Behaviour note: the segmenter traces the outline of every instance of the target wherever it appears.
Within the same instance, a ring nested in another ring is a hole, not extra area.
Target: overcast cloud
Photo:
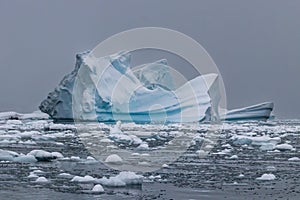
[[[228,108],[232,108],[249,105],[266,101],[273,101],[275,105],[275,114],[281,118],[300,118],[300,112],[299,100],[300,70],[300,1],[294,0],[285,1],[277,0],[254,0],[250,1],[230,0],[222,1],[212,0],[202,1],[196,0],[192,1],[158,0],[144,1],[138,0],[82,1],[50,0],[46,1],[32,0],[0,0],[0,111],[14,110],[20,112],[30,112],[37,109],[40,102],[47,96],[48,92],[53,90],[63,76],[74,68],[75,54],[93,48],[100,42],[115,33],[136,27],[153,26],[170,28],[187,34],[204,46],[219,67],[226,87]]]

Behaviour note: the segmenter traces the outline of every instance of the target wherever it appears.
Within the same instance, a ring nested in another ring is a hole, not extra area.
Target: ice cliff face
[[[194,78],[177,88],[173,78],[170,74],[168,63],[165,59],[131,69],[130,64],[131,55],[127,52],[122,52],[109,56],[98,58],[92,57],[87,51],[85,53],[77,54],[75,68],[70,74],[66,75],[53,92],[49,93],[48,97],[43,101],[39,107],[41,111],[46,113],[56,120],[87,120],[110,121],[156,122],[190,122],[217,119],[219,118],[229,120],[241,118],[246,120],[248,116],[252,119],[259,116],[263,116],[263,118],[268,118],[273,107],[271,104],[230,111],[226,115],[218,116],[220,98],[218,85],[218,76],[215,74],[208,74]]]
[[[84,56],[88,54],[90,52],[84,52],[86,53],[77,54],[76,57],[76,61],[75,68],[71,73],[66,75],[55,89],[54,91],[49,93],[46,99],[42,101],[39,107],[40,110],[45,113],[49,114],[53,119],[64,120],[69,120],[73,119],[72,108],[72,94],[74,82],[77,75],[79,69],[83,61]]]

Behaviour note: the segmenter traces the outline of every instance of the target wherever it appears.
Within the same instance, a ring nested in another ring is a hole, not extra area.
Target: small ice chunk
[[[139,150],[149,150],[149,148],[148,143],[144,142],[140,144],[137,148]]]
[[[78,156],[71,156],[70,159],[72,160],[79,161],[80,159],[80,157]]]
[[[96,185],[92,188],[93,193],[94,192],[104,192],[104,190],[102,186],[103,185],[98,184]]]
[[[52,153],[42,150],[32,150],[32,151],[27,154],[27,155],[31,155],[35,157],[38,161],[49,161],[53,159],[60,158],[62,158],[63,157],[61,153],[57,152],[52,152]]]
[[[64,178],[70,178],[74,177],[74,176],[68,173],[61,173],[57,176]]]
[[[164,164],[163,163],[162,168],[168,168],[170,166],[168,164]]]
[[[121,122],[119,121],[117,121],[116,125],[110,128],[110,133],[113,134],[122,134],[123,132],[121,130]]]
[[[44,177],[39,177],[34,181],[40,183],[46,183],[50,181]]]
[[[111,154],[113,155],[109,155],[105,160],[106,163],[117,164],[121,164],[123,161],[121,157],[116,154]]]
[[[112,187],[122,187],[126,186],[126,183],[119,179],[120,178],[114,177],[112,177],[108,178],[104,177],[98,180],[98,182],[99,182],[103,185],[109,186]]]
[[[23,163],[32,163],[37,162],[37,159],[32,155],[21,155],[19,156],[14,158],[13,161]]]
[[[275,144],[271,143],[264,143],[260,146],[260,150],[265,151],[270,151],[275,149]]]
[[[300,158],[298,157],[291,157],[293,158],[289,158],[288,161],[300,161]]]
[[[33,173],[38,174],[36,173],[40,174],[45,173],[44,171],[37,169],[32,172]]]
[[[239,174],[238,177],[240,178],[242,178],[246,175],[242,174]]]
[[[91,156],[89,156],[88,155],[87,160],[95,160],[95,158]]]
[[[0,149],[0,161],[13,161],[14,158],[19,156],[19,154],[15,152],[7,150],[4,150]]]
[[[292,150],[293,148],[293,146],[289,144],[284,143],[284,144],[275,145],[277,146],[275,148],[279,150]]]
[[[134,185],[141,184],[143,180],[143,176],[135,174],[134,172],[125,171],[121,171],[117,176],[108,178],[104,177],[98,180],[97,182],[101,183],[103,185],[115,187],[117,187],[129,185]]]
[[[276,176],[272,174],[264,174],[260,177],[256,178],[258,180],[275,180],[276,178]]]
[[[227,159],[238,159],[238,156],[236,155],[232,155],[232,156]]]
[[[89,182],[94,182],[96,179],[94,177],[87,175],[83,177],[79,176],[76,176],[72,178],[71,182],[82,182],[80,183]]]
[[[142,162],[138,162],[138,165],[145,166],[150,166],[150,164],[149,163],[145,161],[140,161]]]
[[[231,148],[233,147],[229,144],[225,144],[221,146],[224,148]]]
[[[104,138],[100,140],[100,142],[105,143],[112,143],[113,141],[108,138]]]

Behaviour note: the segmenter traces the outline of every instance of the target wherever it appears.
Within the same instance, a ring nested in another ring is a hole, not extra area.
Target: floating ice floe
[[[291,157],[293,158],[289,158],[288,161],[300,161],[300,158],[298,157]]]
[[[246,176],[244,174],[240,174],[239,173],[238,178],[244,178]]]
[[[116,125],[110,128],[110,133],[108,137],[110,140],[119,143],[129,145],[138,145],[142,143],[142,140],[138,137],[136,135],[124,133],[125,132],[121,131],[121,123],[119,120]],[[105,140],[104,142],[106,142]],[[103,140],[102,141],[103,143]]]
[[[121,157],[116,154],[111,154],[113,155],[109,155],[105,160],[106,163],[115,164],[122,164],[123,160]]]
[[[258,180],[264,180],[268,181],[271,180],[275,180],[276,178],[276,176],[272,174],[264,174],[260,177],[256,178]]]
[[[20,120],[18,119],[27,120],[31,119],[29,120],[45,119],[49,119],[49,115],[45,113],[40,111],[36,111],[32,113],[24,114],[19,113],[11,111],[8,112],[1,112],[0,115],[0,119],[3,120]]]
[[[79,182],[84,183],[91,182],[95,182],[96,178],[95,178],[91,176],[87,175],[83,177],[78,176],[74,176],[71,181],[72,182]]]
[[[147,142],[143,142],[136,148],[139,150],[149,150],[149,147]]]
[[[227,159],[232,159],[233,160],[238,159],[238,156],[236,155],[233,155]]]
[[[131,56],[129,52],[123,52],[99,58],[88,52],[85,53],[77,54],[75,68],[70,74],[66,75],[53,92],[49,93],[48,97],[39,106],[40,110],[48,114],[55,120],[74,120],[110,121],[159,122],[193,122],[213,119],[218,118],[218,114],[219,110],[225,110],[219,107],[220,94],[217,74],[206,74],[195,78],[182,85],[178,85],[170,73],[170,67],[165,59],[152,63],[136,67],[131,69],[130,64]],[[273,103],[268,102],[244,108],[227,111],[219,117],[224,120],[239,120],[268,119],[273,109]]]
[[[14,158],[13,160],[14,162],[27,163],[33,163],[39,161],[34,157],[36,156],[30,155],[21,155],[19,156]]]
[[[61,173],[57,175],[60,177],[63,178],[73,178],[74,176],[68,173]]]
[[[281,150],[293,150],[294,149],[292,145],[285,143],[284,144],[280,144],[275,146],[276,149]]]
[[[14,159],[15,158],[19,156],[19,154],[13,151],[5,150],[0,149],[0,160],[3,161],[13,161]]]
[[[96,185],[92,188],[93,193],[94,192],[98,192],[96,193],[100,192],[98,193],[104,192],[104,187],[103,189],[102,185],[98,184]]]
[[[141,175],[137,175],[136,173],[127,171],[122,171],[124,172],[121,172],[116,176],[108,178],[105,177],[97,180],[97,182],[101,183],[103,185],[115,187],[130,185],[138,185],[142,183],[143,181],[143,176]]]
[[[9,161],[27,163],[31,163],[39,161],[49,161],[53,159],[62,158],[63,156],[61,153],[57,152],[52,152],[52,153],[42,150],[33,150],[26,155],[17,153],[12,151],[4,150],[0,149],[0,160],[5,160]]]
[[[32,150],[32,151],[27,154],[27,155],[31,155],[35,157],[38,161],[48,161],[59,158],[63,158],[63,155],[61,153],[57,152],[50,152],[52,153],[42,150]]]
[[[35,182],[40,183],[47,183],[50,181],[44,177],[38,177],[35,181]]]
[[[101,184],[106,186],[115,187],[123,187],[127,185],[137,185],[141,184],[143,180],[143,176],[135,174],[134,172],[122,171],[124,172],[120,172],[118,175],[110,177],[109,178],[105,177],[98,179],[91,176],[87,175],[83,177],[79,176],[74,176],[71,181],[71,182],[90,183],[94,183]]]
[[[168,168],[170,166],[168,164],[164,164],[163,163],[162,168]]]
[[[263,150],[273,150],[276,144],[280,142],[282,138],[278,137],[271,137],[266,135],[262,136],[255,136],[239,135],[235,135],[231,137],[231,139],[234,145],[257,145],[262,147],[259,147]]]

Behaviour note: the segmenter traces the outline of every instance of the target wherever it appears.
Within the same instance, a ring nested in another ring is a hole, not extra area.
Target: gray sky
[[[250,1],[230,0],[222,1],[212,0],[202,1],[196,0],[192,1],[158,0],[97,1],[53,0],[44,1],[34,0],[0,0],[0,111],[14,110],[20,112],[29,112],[37,109],[39,104],[58,83],[64,75],[74,69],[75,54],[93,48],[100,42],[113,34],[136,27],[155,26],[174,29],[189,35],[203,45],[219,67],[226,87],[228,108],[245,106],[265,101],[275,101],[275,114],[281,118],[300,118],[300,112],[299,100],[300,70],[300,1],[294,0],[283,1],[279,0],[254,0]]]

